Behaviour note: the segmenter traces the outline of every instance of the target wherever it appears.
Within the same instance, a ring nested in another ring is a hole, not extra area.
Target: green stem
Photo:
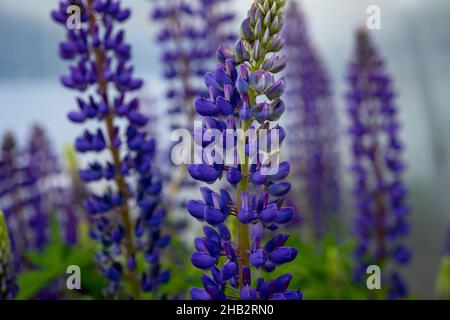
[[[239,266],[239,287],[243,288],[242,266],[249,266],[250,245],[248,225],[241,222],[236,218],[236,226],[238,245],[238,254],[240,263]],[[252,122],[250,119],[248,122],[242,121],[241,126],[244,132],[243,141],[243,146],[244,150],[238,150],[243,157],[245,162],[241,166],[241,172],[243,177],[241,181],[237,184],[237,207],[239,211],[242,205],[241,196],[243,192],[247,192],[248,188],[248,176],[249,160],[245,153],[245,140],[247,136],[249,128]],[[250,107],[254,105],[255,99],[255,93],[251,88],[249,91],[249,101]]]

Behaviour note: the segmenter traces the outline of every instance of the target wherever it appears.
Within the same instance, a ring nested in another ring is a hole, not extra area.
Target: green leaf
[[[44,248],[42,252],[27,252],[24,257],[35,266],[35,269],[22,272],[18,277],[18,282],[20,289],[17,299],[31,299],[52,281],[66,274],[67,267],[71,265],[76,265],[80,267],[82,271],[82,284],[85,276],[89,276],[95,283],[99,283],[99,279],[92,275],[93,264],[92,259],[94,252],[93,244],[85,239],[76,246],[69,247],[62,242],[60,234],[59,224],[54,214],[51,220],[50,230],[51,228],[51,242]],[[95,288],[94,284],[90,287]]]

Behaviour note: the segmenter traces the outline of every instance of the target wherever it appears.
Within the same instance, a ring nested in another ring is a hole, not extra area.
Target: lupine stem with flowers
[[[56,219],[59,223],[62,229],[62,236],[66,244],[75,244],[77,240],[76,227],[78,218],[77,213],[71,198],[62,197],[63,193],[67,195],[72,191],[71,186],[64,186],[58,185],[58,178],[62,171],[57,154],[54,151],[51,146],[51,142],[46,133],[44,128],[37,124],[32,127],[26,147],[23,153],[25,157],[24,170],[24,177],[27,177],[22,184],[27,190],[26,195],[23,200],[24,204],[33,207],[33,213],[29,219],[29,227],[33,238],[32,245],[28,246],[27,250],[42,250],[50,241],[50,223],[52,214],[57,214]]]
[[[135,250],[132,237],[132,227],[130,219],[129,200],[129,195],[125,181],[121,171],[121,160],[118,148],[112,144],[109,147],[113,162],[115,174],[114,178],[120,195],[122,204],[118,208],[121,216],[124,228],[124,243],[126,250],[126,254],[127,260],[134,259]],[[105,73],[105,52],[99,47],[94,46],[93,50],[94,52],[98,89],[99,93],[104,99],[104,101],[108,107],[107,82],[104,75]],[[87,0],[88,26],[88,30],[92,37],[96,37],[97,36],[95,12],[93,6],[93,0]],[[112,112],[108,112],[105,116],[106,130],[107,131],[108,141],[112,142],[115,138],[116,134],[114,124],[114,115]],[[137,299],[140,297],[140,290],[133,270],[129,270],[127,274],[131,287],[132,296]]]
[[[12,133],[8,133],[4,136],[0,158],[0,205],[10,226],[14,245],[14,253],[17,266],[23,267],[30,266],[24,254],[28,251],[41,251],[50,241],[50,222],[52,214],[57,210],[57,220],[62,231],[65,244],[73,245],[77,242],[76,226],[78,219],[77,212],[71,197],[60,196],[63,194],[68,195],[72,190],[71,186],[63,186],[57,185],[61,169],[58,159],[51,147],[51,143],[42,127],[34,124],[31,131],[26,146],[19,144]]]
[[[69,118],[72,122],[81,123],[95,119],[105,127],[104,131],[100,128],[94,133],[85,130],[84,134],[76,140],[75,147],[80,153],[109,151],[112,160],[103,165],[96,161],[86,169],[80,170],[80,177],[86,182],[105,180],[114,182],[115,192],[110,186],[104,195],[92,195],[85,200],[85,208],[95,221],[96,229],[91,232],[92,237],[99,239],[103,247],[96,257],[103,272],[110,282],[106,295],[115,296],[121,293],[123,272],[128,280],[130,297],[134,299],[141,299],[142,293],[156,290],[158,285],[168,281],[168,272],[161,270],[159,262],[159,250],[168,244],[169,238],[161,236],[160,229],[166,212],[159,208],[159,197],[162,185],[152,166],[155,150],[155,140],[148,138],[142,130],[148,120],[139,110],[139,103],[137,99],[127,99],[126,94],[142,87],[142,81],[133,76],[133,67],[127,65],[131,57],[131,47],[124,42],[124,30],[114,32],[114,24],[124,22],[130,15],[130,10],[121,8],[120,1],[105,0],[61,1],[59,10],[52,12],[54,20],[65,25],[67,18],[66,8],[70,5],[78,5],[82,12],[80,29],[68,30],[67,41],[60,45],[60,56],[66,60],[75,60],[75,64],[70,68],[70,75],[62,77],[62,82],[66,87],[84,92],[91,88],[87,100],[78,97],[79,110],[70,113]],[[141,276],[138,275],[138,252],[143,252],[148,266]],[[134,203],[141,212],[135,222],[131,212]],[[122,141],[120,122],[125,122],[126,126],[125,134],[126,140]],[[135,189],[125,180],[128,176],[134,178],[137,183]],[[116,211],[120,217],[115,216]]]
[[[401,158],[403,147],[398,135],[400,126],[397,119],[397,109],[394,103],[394,94],[391,83],[391,79],[384,69],[383,63],[366,30],[359,29],[357,33],[355,56],[350,67],[348,78],[351,87],[347,95],[348,109],[351,121],[350,132],[352,140],[352,150],[353,160],[352,169],[355,179],[353,192],[358,213],[355,222],[355,232],[359,242],[355,253],[358,264],[355,277],[361,281],[368,265],[377,264],[383,269],[387,268],[394,269],[394,264],[405,265],[410,259],[411,252],[399,241],[409,233],[409,225],[406,218],[410,210],[405,203],[406,189],[402,181],[402,176],[405,166]],[[396,271],[389,270],[389,298],[403,298],[407,293],[406,287],[403,280]]]
[[[261,248],[265,230],[274,231],[291,220],[295,209],[281,206],[291,185],[283,180],[289,175],[290,165],[287,161],[277,164],[276,172],[269,171],[267,160],[260,156],[258,147],[258,157],[251,159],[254,142],[250,138],[252,131],[266,129],[271,133],[279,133],[280,146],[285,137],[285,131],[278,125],[271,128],[270,123],[279,119],[286,108],[281,98],[286,86],[284,79],[275,79],[274,75],[284,68],[286,60],[277,54],[283,47],[284,39],[281,33],[285,14],[285,0],[256,0],[253,4],[241,26],[241,38],[236,42],[234,50],[221,46],[217,52],[218,65],[214,73],[208,72],[205,76],[205,81],[210,93],[209,97],[197,98],[194,109],[205,119],[201,130],[194,130],[195,143],[203,144],[203,133],[209,129],[221,130],[224,141],[239,128],[244,133],[240,136],[231,135],[237,150],[235,157],[241,160],[226,167],[221,161],[207,161],[202,157],[203,163],[190,165],[188,171],[194,179],[213,184],[224,175],[229,183],[236,191],[236,202],[224,188],[218,193],[206,187],[201,188],[203,200],[189,200],[188,212],[199,221],[205,221],[210,225],[203,228],[206,237],[195,239],[196,252],[190,257],[194,266],[203,270],[210,270],[212,275],[202,275],[203,288],[191,288],[192,299],[302,299],[302,292],[287,289],[292,276],[288,273],[266,283],[262,277],[258,279],[254,289],[251,279],[253,268],[271,272],[278,266],[294,260],[297,254],[297,249],[285,246],[289,235],[279,234],[273,237]],[[234,240],[226,225],[228,216],[235,219],[236,233]],[[267,138],[270,146],[275,145],[275,141]]]
[[[29,241],[26,233],[20,230],[27,230],[28,223],[25,216],[21,213],[23,209],[23,202],[20,195],[20,191],[22,187],[22,179],[21,177],[22,167],[19,162],[20,156],[20,152],[18,149],[16,138],[11,132],[7,132],[3,137],[2,142],[0,160],[0,204],[3,211],[9,222],[10,227],[13,231],[15,247],[15,253],[18,258],[26,251],[29,246]]]
[[[291,160],[295,165],[292,170],[298,181],[296,194],[303,194],[303,198],[293,200],[298,206],[302,220],[311,228],[316,239],[322,238],[331,226],[333,214],[337,214],[339,207],[339,160],[337,132],[337,117],[327,73],[308,35],[305,18],[298,7],[296,2],[291,2],[286,18],[285,29],[286,42],[285,53],[288,58],[288,67],[286,73],[286,78],[289,84],[286,100],[290,107],[288,111],[290,118],[290,133],[288,140],[291,147],[289,151]]]
[[[223,5],[228,3],[228,0],[198,0],[187,2],[183,0],[158,1],[153,9],[152,18],[161,24],[161,28],[158,33],[157,40],[163,47],[161,61],[164,66],[164,78],[168,80],[169,87],[166,93],[166,97],[171,103],[169,111],[172,129],[185,127],[191,130],[195,117],[195,111],[192,106],[194,98],[199,95],[208,94],[201,88],[201,78],[213,60],[215,50],[220,43],[229,42],[234,39],[234,35],[227,33],[225,29],[228,22],[232,21],[235,17]],[[172,192],[177,191],[185,181],[186,167],[180,166],[178,172],[171,174],[171,180],[168,190]]]

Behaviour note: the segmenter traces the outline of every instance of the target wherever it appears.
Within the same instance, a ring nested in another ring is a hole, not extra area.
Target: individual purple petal
[[[229,102],[224,98],[220,96],[219,95],[216,99],[216,106],[218,110],[218,111],[221,115],[226,116],[232,114],[234,109],[230,102]]]
[[[220,176],[220,172],[211,166],[204,164],[199,164],[197,165],[191,165],[188,167],[188,171],[192,178],[209,183],[213,182]]]
[[[205,216],[204,212],[206,207],[205,204],[197,200],[189,200],[187,204],[187,207],[188,211],[192,216],[201,221],[203,221]]]
[[[279,247],[268,254],[268,259],[278,265],[293,261],[296,258],[297,254],[297,249],[289,247]]]
[[[229,183],[233,185],[235,185],[241,181],[242,177],[241,171],[232,166],[229,169],[226,176]]]
[[[220,211],[212,207],[207,206],[204,211],[204,218],[206,222],[213,226],[217,226],[221,224],[225,221],[226,215]]]
[[[191,256],[191,261],[194,266],[200,269],[207,270],[211,269],[217,262],[217,258],[212,257],[212,256],[207,253],[203,252],[194,252]]]
[[[198,98],[195,102],[195,109],[200,115],[205,116],[214,116],[218,115],[218,109],[216,105],[212,102],[209,100],[202,98]]]
[[[289,192],[291,187],[290,183],[286,182],[279,182],[281,183],[276,183],[272,184],[267,187],[268,192],[273,195],[276,196],[280,197],[283,196]]]
[[[277,217],[277,215],[278,209],[276,204],[272,203],[260,212],[259,215],[260,220],[265,223],[270,223],[274,221]]]
[[[211,298],[209,294],[203,289],[194,287],[190,289],[190,292],[192,300],[211,300]]]
[[[259,249],[254,252],[250,254],[250,256],[249,260],[252,265],[257,268],[263,267],[266,261],[265,253],[263,249]]]
[[[275,220],[275,223],[280,224],[285,224],[292,220],[292,217],[293,219],[295,213],[295,209],[291,207],[285,207],[278,210],[277,216]]]
[[[228,280],[238,274],[238,267],[236,263],[237,262],[235,262],[228,260],[223,266],[221,270],[221,276],[223,280],[224,281]]]

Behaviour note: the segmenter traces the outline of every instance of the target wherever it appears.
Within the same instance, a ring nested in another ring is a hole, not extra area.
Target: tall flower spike
[[[168,83],[166,97],[169,102],[168,116],[170,120],[172,129],[185,128],[191,131],[195,117],[195,111],[193,107],[193,101],[196,96],[208,95],[208,91],[202,88],[202,77],[209,67],[213,66],[215,51],[219,43],[228,42],[235,37],[226,31],[227,24],[234,19],[234,15],[228,11],[226,5],[230,0],[196,0],[192,1],[178,0],[159,0],[154,6],[152,16],[153,20],[160,23],[160,29],[157,36],[157,40],[163,47],[161,58],[164,70],[164,77]],[[168,190],[172,192],[189,183],[185,180],[187,169],[183,166],[177,171],[167,167],[167,175],[170,181]],[[166,155],[170,156],[170,150]]]
[[[13,256],[11,252],[11,248],[10,241],[7,224],[4,215],[0,210],[0,300],[10,300],[14,298],[18,292],[19,289],[16,283],[15,271],[14,266],[13,260]]]
[[[25,262],[24,252],[31,250],[40,250],[50,241],[50,217],[55,211],[57,220],[63,228],[63,236],[67,244],[74,244],[76,240],[77,212],[65,202],[66,198],[60,194],[69,192],[70,187],[61,185],[60,178],[61,171],[56,154],[52,150],[51,143],[42,127],[33,125],[27,144],[24,148],[16,144],[13,134],[6,134],[3,141],[2,152],[0,162],[0,207],[5,213],[6,218],[11,229],[15,257],[18,264]]]
[[[227,24],[233,22],[235,18],[234,13],[230,11],[231,0],[199,0],[199,8],[198,10],[203,22],[203,28],[207,35],[207,37],[203,38],[203,45],[209,47],[208,63],[212,63],[215,52],[218,47],[219,46],[224,43],[230,43],[236,40],[236,35],[228,30],[226,29]]]
[[[22,190],[22,200],[25,207],[30,208],[32,213],[29,218],[29,229],[32,236],[32,245],[27,249],[42,249],[50,240],[50,225],[51,215],[55,213],[57,220],[61,223],[64,239],[73,244],[76,240],[76,236],[73,229],[77,227],[77,213],[71,209],[67,209],[67,205],[61,199],[61,194],[69,192],[70,187],[62,186],[59,182],[59,177],[61,170],[58,157],[52,148],[52,144],[43,127],[36,124],[31,129],[24,155],[26,159],[24,170],[24,176],[23,185],[25,190]]]
[[[410,210],[405,202],[407,192],[401,178],[405,165],[401,158],[403,146],[399,138],[399,132],[400,126],[397,119],[397,109],[394,103],[394,93],[392,89],[391,80],[384,68],[383,63],[376,50],[366,30],[361,29],[357,31],[355,56],[350,66],[348,77],[350,88],[347,94],[348,112],[351,122],[349,130],[352,141],[352,150],[353,162],[351,168],[354,178],[354,184],[353,193],[358,214],[355,218],[355,233],[359,243],[355,253],[358,263],[356,276],[360,280],[368,265],[376,264],[383,268],[394,268],[396,264],[403,265],[409,262],[411,254],[408,248],[401,244],[400,240],[408,234],[410,228],[406,218]],[[407,294],[406,285],[398,273],[394,272],[386,280],[389,285],[389,298],[400,298]]]
[[[26,233],[20,230],[27,230],[27,224],[28,225],[26,217],[21,213],[23,208],[23,203],[20,195],[22,175],[22,167],[19,162],[20,154],[15,137],[12,133],[8,132],[3,136],[0,163],[0,200],[1,210],[3,210],[14,237],[14,253],[18,259],[27,250],[29,241]]]
[[[311,213],[303,220],[313,229],[315,236],[320,239],[329,229],[331,215],[337,213],[339,208],[339,157],[337,139],[337,116],[331,93],[328,76],[307,34],[305,19],[298,7],[296,2],[291,2],[287,15],[284,29],[286,40],[285,52],[288,58],[288,66],[286,76],[289,86],[286,99],[290,107],[287,111],[290,115],[290,155],[292,162],[297,165],[292,169],[299,182],[297,186],[298,190],[297,194],[303,194],[306,196],[300,201],[295,201],[302,214]]]
[[[116,30],[115,26],[130,17],[130,10],[122,7],[119,0],[73,0],[60,2],[59,9],[52,12],[53,19],[65,27],[68,16],[66,12],[68,5],[78,5],[81,10],[80,27],[67,31],[67,39],[60,44],[60,55],[62,59],[72,61],[69,74],[61,78],[62,84],[67,87],[79,91],[78,109],[69,113],[68,118],[75,123],[83,123],[96,120],[100,125],[97,130],[86,129],[82,135],[76,139],[75,148],[80,153],[109,153],[110,160],[100,164],[99,160],[91,162],[86,168],[79,170],[80,177],[85,183],[97,182],[103,180],[109,182],[106,192],[99,194],[92,194],[85,199],[85,208],[95,222],[95,226],[90,235],[101,242],[102,250],[97,253],[96,257],[100,267],[109,282],[106,292],[108,296],[129,296],[134,299],[139,299],[143,292],[158,290],[159,285],[168,281],[169,273],[160,267],[160,250],[166,246],[171,239],[162,235],[160,230],[165,218],[164,211],[160,209],[160,195],[162,184],[155,169],[152,165],[155,153],[155,140],[148,137],[143,129],[149,120],[140,112],[138,98],[129,98],[129,93],[138,90],[142,85],[142,81],[134,76],[134,69],[129,63],[131,56],[131,46],[125,42],[125,34],[123,30]],[[146,262],[146,267],[139,275],[137,264],[142,256]],[[123,291],[125,277],[128,282],[129,294]],[[135,207],[139,214],[131,214]]]
[[[199,221],[205,221],[208,225],[203,227],[204,236],[195,239],[195,251],[190,258],[194,266],[212,274],[202,276],[203,288],[191,288],[192,299],[227,299],[234,292],[240,295],[240,299],[302,299],[302,292],[287,289],[292,277],[289,273],[266,282],[261,277],[252,283],[252,273],[259,269],[270,272],[280,265],[293,261],[297,255],[297,249],[285,245],[289,236],[284,234],[273,235],[264,245],[265,234],[270,234],[291,219],[294,214],[293,208],[283,206],[283,201],[290,188],[290,184],[282,180],[289,176],[290,162],[273,163],[280,151],[279,146],[285,138],[285,131],[278,125],[270,125],[281,116],[280,109],[284,109],[284,103],[281,98],[286,86],[284,78],[276,79],[275,74],[283,69],[284,61],[278,54],[285,42],[281,33],[286,1],[282,0],[254,1],[248,14],[241,26],[241,38],[237,41],[233,50],[224,46],[219,47],[216,54],[218,62],[215,72],[208,72],[205,76],[205,81],[210,93],[210,97],[199,97],[195,102],[196,111],[203,117],[203,127],[195,135],[196,143],[209,145],[210,141],[202,143],[199,133],[214,129],[222,131],[223,143],[216,141],[217,146],[235,151],[225,166],[220,152],[216,152],[213,161],[207,161],[208,157],[202,157],[203,162],[189,166],[189,173],[194,179],[206,182],[214,186],[219,178],[226,177],[234,196],[223,188],[218,192],[206,187],[201,188],[203,200],[189,200],[188,212]],[[267,149],[262,148],[255,140],[257,129],[260,133],[266,130],[269,134],[260,136]],[[206,155],[210,152],[205,148],[202,153]],[[235,234],[230,233],[229,227]]]

